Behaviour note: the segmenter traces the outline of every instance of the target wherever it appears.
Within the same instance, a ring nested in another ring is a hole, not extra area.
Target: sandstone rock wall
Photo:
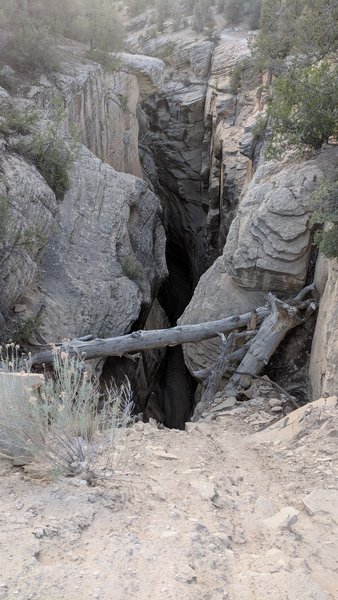
[[[6,231],[3,243],[5,249],[0,254],[0,313],[7,309],[13,309],[23,293],[32,283],[37,272],[40,258],[46,240],[50,236],[57,208],[55,195],[38,171],[17,155],[7,152],[3,146],[0,150],[0,198],[7,200],[7,210],[0,217],[5,220],[5,227]],[[33,245],[27,244],[23,245],[23,240],[28,239],[29,231],[39,230],[39,240]]]
[[[120,73],[104,74],[100,66],[87,60],[81,62],[81,48],[70,44],[75,53],[70,64],[63,65],[62,72],[49,77],[41,76],[40,81],[18,92],[25,98],[9,98],[5,91],[0,100],[7,102],[21,102],[42,107],[41,117],[48,120],[61,105],[65,107],[64,129],[74,124],[81,142],[78,157],[70,172],[70,187],[60,203],[36,168],[13,151],[6,138],[0,138],[0,161],[1,165],[0,194],[8,197],[10,222],[14,224],[7,245],[33,228],[38,229],[41,242],[33,246],[16,244],[14,251],[2,253],[0,265],[1,291],[1,317],[5,323],[13,319],[16,304],[20,304],[22,311],[14,320],[24,323],[27,319],[39,317],[39,322],[30,338],[30,342],[41,343],[91,333],[104,336],[125,333],[135,321],[145,317],[167,272],[165,260],[165,237],[159,200],[144,181],[132,175],[141,175],[138,148],[138,128],[136,112],[140,97],[155,90],[161,80],[163,65],[160,60],[122,55]],[[130,173],[120,173],[112,166]]]
[[[130,55],[125,53],[112,57],[112,67],[106,69],[82,56],[80,45],[69,42],[65,49],[72,52],[72,62],[62,64],[62,73],[55,74],[51,77],[42,76],[38,85],[32,86],[28,96],[52,115],[55,110],[55,100],[58,98],[65,110],[65,128],[77,137],[77,139],[98,157],[112,166],[118,171],[129,173],[142,178],[142,172],[139,155],[138,142],[139,127],[136,113],[140,100],[155,92],[161,86],[164,70],[164,63],[159,59],[143,56]],[[114,60],[117,64],[114,71]]]
[[[222,256],[213,265],[202,278],[190,303],[180,321],[181,324],[212,320],[250,310],[264,304],[264,294],[268,291],[273,291],[282,296],[300,290],[306,282],[311,246],[311,208],[310,195],[316,184],[323,175],[320,160],[303,163],[287,163],[281,165],[275,162],[263,163],[257,170],[241,199],[237,215],[232,223]],[[217,339],[185,346],[185,360],[190,371],[201,369],[215,361],[220,345]]]
[[[83,149],[72,170],[72,184],[61,204],[53,226],[53,231],[34,282],[29,291],[21,296],[20,302],[27,305],[29,313],[43,312],[43,324],[39,330],[39,335],[45,341],[51,338],[74,337],[92,332],[103,337],[122,334],[138,319],[142,305],[150,306],[160,284],[166,274],[164,255],[165,237],[161,223],[159,201],[143,181],[126,174],[121,174],[96,158],[87,150]]]
[[[312,395],[314,400],[322,396],[326,397],[337,393],[338,389],[338,339],[337,335],[338,327],[338,267],[337,260],[329,260],[320,255],[316,266],[315,279],[316,285],[321,297],[320,305],[316,327],[312,345],[310,365],[310,380],[312,388]]]
[[[246,179],[252,156],[252,139],[246,141],[244,157],[243,150],[243,137],[251,137],[248,133],[260,112],[259,103],[256,99],[256,85],[252,81],[251,73],[242,71],[243,61],[249,53],[245,32],[230,32],[215,43],[206,40],[194,32],[188,31],[183,41],[181,33],[167,33],[159,37],[137,43],[133,37],[134,48],[162,58],[166,63],[165,79],[162,89],[143,103],[144,112],[140,116],[141,129],[140,134],[144,173],[160,195],[165,211],[168,236],[168,255],[171,262],[171,272],[175,271],[175,254],[179,262],[184,257],[186,262],[185,273],[179,275],[188,282],[192,291],[205,270],[221,252]],[[234,90],[233,75],[237,68],[241,74],[241,84]],[[171,289],[178,285],[177,280],[173,279]]]
[[[231,222],[235,215],[240,195],[250,172],[251,160],[254,156],[254,142],[250,133],[252,127],[261,113],[261,106],[257,94],[257,79],[245,62],[250,53],[247,42],[247,31],[232,32],[222,33],[221,39],[213,53],[205,105],[205,118],[206,130],[204,142],[203,165],[202,169],[204,185],[207,189],[208,203],[208,242],[210,257],[214,259],[222,253]]]

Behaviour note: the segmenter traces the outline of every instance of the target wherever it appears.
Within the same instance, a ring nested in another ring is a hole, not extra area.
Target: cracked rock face
[[[62,201],[57,204],[54,194],[36,169],[22,158],[10,152],[6,140],[0,137],[0,196],[8,196],[10,221],[16,224],[5,243],[18,234],[22,235],[34,228],[38,229],[42,241],[32,247],[24,246],[2,259],[0,264],[1,300],[0,317],[4,324],[20,308],[19,322],[38,316],[43,324],[37,326],[29,341],[33,343],[49,342],[91,333],[105,337],[125,333],[135,321],[144,319],[167,272],[165,260],[165,237],[159,200],[144,181],[133,175],[141,175],[138,147],[138,123],[136,113],[141,95],[154,92],[161,79],[164,66],[161,60],[123,54],[123,70],[106,74],[98,64],[83,59],[81,45],[66,41],[65,49],[71,57],[70,62],[63,65],[62,72],[49,77],[44,75],[27,90],[23,90],[25,105],[38,105],[45,120],[50,119],[55,112],[54,97],[62,98],[65,114],[60,128],[70,131],[70,125],[75,126],[78,139],[85,145],[80,147],[79,156],[70,173],[71,186]],[[0,103],[10,104],[18,100],[5,93],[0,96]]]
[[[338,387],[338,341],[337,337],[338,323],[338,267],[337,260],[328,260],[320,255],[316,267],[315,280],[317,288],[321,295],[321,298],[316,327],[313,340],[312,347],[310,365],[310,377],[312,389],[312,398],[316,399],[321,396],[329,396],[337,393]]]
[[[139,316],[142,306],[151,304],[153,296],[166,274],[164,255],[165,235],[161,224],[159,201],[143,181],[126,174],[121,174],[95,157],[84,148],[72,171],[72,184],[59,208],[51,236],[33,285],[20,299],[28,308],[29,314],[41,313],[43,322],[38,335],[45,341],[79,336],[91,333],[104,337],[123,334]]]
[[[41,252],[52,228],[53,220],[57,210],[57,204],[55,195],[35,167],[27,163],[20,157],[0,150],[0,198],[7,199],[7,209],[5,214],[0,217],[5,220],[5,227],[6,231],[4,245],[9,250],[0,254],[0,295],[1,311],[11,309],[26,289],[31,285],[38,268]],[[34,245],[23,243],[33,231],[38,231],[38,240]]]
[[[204,107],[206,87],[202,84],[197,84],[186,87],[184,83],[168,82],[160,93],[145,102],[145,107],[150,125],[145,141],[150,146],[156,165],[156,177],[160,185],[159,189],[165,212],[169,240],[187,256],[190,263],[190,277],[195,285],[206,266],[206,214],[203,208],[201,189],[202,144],[204,133]]]

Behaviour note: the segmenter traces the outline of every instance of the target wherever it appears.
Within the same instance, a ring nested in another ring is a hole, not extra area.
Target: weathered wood
[[[252,320],[252,312],[226,318],[221,320],[190,325],[179,326],[168,329],[145,331],[139,331],[123,336],[104,339],[76,339],[65,342],[57,346],[60,350],[68,352],[73,355],[78,354],[86,359],[90,359],[108,356],[123,356],[124,354],[148,349],[179,345],[186,343],[194,343],[215,337],[221,333],[231,331],[245,327]],[[36,353],[32,352],[31,365],[47,364],[53,362],[53,349],[50,345],[46,350]],[[269,307],[261,307],[256,310],[257,321],[261,322],[270,312]]]
[[[235,389],[245,389],[250,386],[252,378],[260,373],[269,361],[288,331],[304,322],[317,309],[317,304],[310,300],[300,302],[294,306],[279,300],[270,293],[267,298],[271,308],[271,312],[264,320],[256,335],[251,342],[248,351],[233,375],[227,387],[228,393],[231,393]],[[306,311],[303,314],[299,311],[302,309]],[[305,296],[303,294],[300,299]]]
[[[215,367],[208,378],[206,387],[205,387],[200,401],[197,405],[192,420],[197,421],[199,417],[212,401],[216,393],[224,373],[230,361],[230,356],[234,348],[236,340],[236,335],[233,331],[227,338],[222,333],[222,349],[219,358]]]
[[[229,365],[233,359],[235,352],[233,351],[237,339],[242,338],[251,338],[255,336],[257,332],[248,330],[240,333],[231,332],[227,338],[221,333],[222,343],[222,349],[217,362],[214,368],[210,370],[208,375],[204,382],[204,390],[200,401],[196,407],[192,420],[195,422],[212,401],[220,384],[225,372],[229,370]]]

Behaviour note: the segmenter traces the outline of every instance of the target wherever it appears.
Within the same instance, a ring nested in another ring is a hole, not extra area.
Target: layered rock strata
[[[191,302],[180,320],[181,324],[213,320],[251,310],[265,303],[264,294],[270,290],[284,297],[300,290],[306,282],[311,248],[311,193],[323,175],[320,165],[315,160],[300,164],[292,163],[281,166],[274,162],[264,163],[258,168],[240,203],[237,215],[232,222],[223,254],[201,279]],[[191,372],[202,368],[202,364],[209,366],[216,361],[219,352],[220,342],[214,339],[194,345],[186,345],[184,350],[186,363]]]

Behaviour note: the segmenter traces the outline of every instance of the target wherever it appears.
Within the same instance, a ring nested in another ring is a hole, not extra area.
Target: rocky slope
[[[337,543],[337,398],[301,409],[301,415],[291,414],[292,427],[285,426],[286,419],[262,432],[258,432],[262,425],[275,417],[261,387],[258,397],[227,412],[219,412],[214,421],[187,425],[187,431],[158,429],[155,424],[136,423],[120,441],[119,460],[115,474],[89,488],[81,478],[52,480],[32,465],[23,472],[13,473],[5,462],[0,463],[1,496],[0,501],[0,597],[7,600],[17,597],[21,600],[55,600],[60,597],[75,600],[80,596],[86,599],[115,600],[133,599],[208,600],[335,600],[338,594]]]

